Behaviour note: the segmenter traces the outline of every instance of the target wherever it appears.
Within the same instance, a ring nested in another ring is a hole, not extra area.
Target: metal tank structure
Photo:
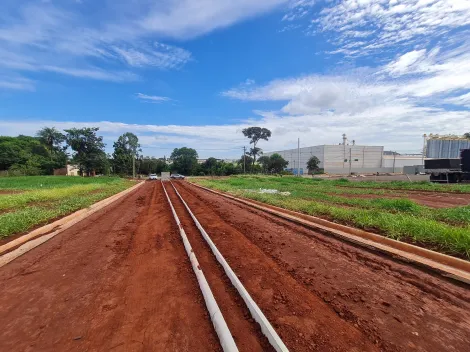
[[[455,159],[460,158],[460,154],[461,150],[466,149],[470,149],[470,140],[462,138],[456,137],[444,137],[446,136],[441,137],[437,136],[438,137],[432,137],[427,140],[426,149],[426,158],[431,159]]]

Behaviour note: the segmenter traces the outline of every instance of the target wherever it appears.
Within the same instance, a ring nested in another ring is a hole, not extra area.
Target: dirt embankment
[[[330,331],[331,336],[341,336],[338,319],[362,334],[385,351],[420,351],[424,352],[467,351],[470,344],[470,290],[466,287],[461,287],[413,267],[340,241],[230,200],[199,189],[185,183],[179,183],[178,187],[202,224],[257,301],[278,326],[294,326],[299,320],[311,330],[300,338],[321,341],[321,326]],[[268,273],[277,273],[279,282],[272,282]],[[273,264],[270,268],[263,266],[269,262],[263,256],[271,259]],[[285,319],[276,319],[278,312],[284,312]],[[308,325],[310,314],[315,314],[315,321]],[[313,302],[319,298],[325,306]]]

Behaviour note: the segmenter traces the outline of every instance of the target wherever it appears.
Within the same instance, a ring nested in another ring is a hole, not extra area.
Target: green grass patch
[[[332,181],[315,181],[308,179],[285,177],[238,177],[211,180],[205,179],[195,180],[198,184],[263,202],[273,205],[317,216],[322,216],[335,221],[368,230],[374,231],[395,239],[409,240],[419,243],[423,243],[447,253],[465,256],[470,259],[470,206],[447,209],[433,209],[416,203],[411,200],[403,198],[392,199],[386,198],[377,198],[367,199],[351,196],[345,197],[338,195],[348,190],[347,194],[365,194],[374,191],[386,196],[389,191],[383,189],[400,188],[398,189],[435,190],[449,192],[450,187],[439,185],[420,184],[416,185],[406,183],[406,187],[400,182],[385,183],[371,182],[353,182],[340,180]],[[284,192],[291,192],[291,196],[282,196],[274,194],[261,194],[252,191],[260,188],[275,189]],[[451,188],[453,192],[470,191],[469,185]],[[344,188],[345,183],[348,187],[353,186],[352,188]],[[354,187],[359,183],[361,187]],[[383,188],[378,189],[378,184]]]
[[[39,177],[16,177],[0,178],[1,189],[27,190],[23,193],[0,195],[0,238],[27,231],[36,226],[44,224],[53,219],[67,215],[75,211],[89,206],[98,201],[131,187],[134,183],[125,179],[115,178],[92,178],[41,176]],[[5,187],[5,180],[10,181]],[[68,187],[65,181],[69,181]]]
[[[57,188],[67,188],[73,185],[102,184],[105,185],[116,181],[120,181],[120,178],[114,177],[82,177],[60,176],[22,176],[18,177],[0,177],[0,189],[11,190],[35,190]]]

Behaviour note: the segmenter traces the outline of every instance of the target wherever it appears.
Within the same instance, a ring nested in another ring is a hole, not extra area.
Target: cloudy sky
[[[460,134],[470,131],[470,0],[22,0],[0,0],[0,135],[34,134],[42,126],[54,126],[60,129],[84,126],[98,126],[111,152],[113,139],[127,131],[138,135],[146,155],[168,156],[174,147],[186,146],[196,148],[201,156],[236,157],[247,143],[240,132],[244,127],[255,125],[266,127],[273,131],[272,139],[259,145],[266,151],[295,147],[299,136],[302,146],[340,143],[343,132],[359,144],[380,145],[401,152],[420,152],[423,133]]]

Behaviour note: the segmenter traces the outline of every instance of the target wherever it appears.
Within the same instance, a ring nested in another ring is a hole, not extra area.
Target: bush
[[[280,172],[280,175],[290,175],[290,176],[294,175],[293,172],[285,170],[284,170]]]

